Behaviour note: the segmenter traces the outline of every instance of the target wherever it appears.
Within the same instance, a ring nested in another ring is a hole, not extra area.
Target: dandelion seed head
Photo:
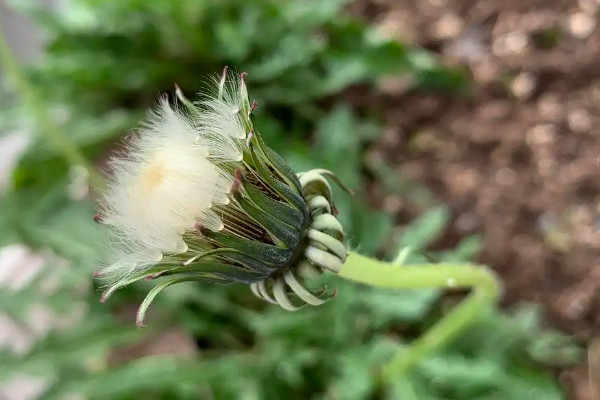
[[[231,172],[223,167],[225,163],[241,161],[243,156],[243,140],[246,136],[242,119],[234,111],[239,105],[232,101],[234,95],[230,94],[222,99],[207,97],[195,106],[196,110],[184,110],[170,105],[166,99],[161,99],[156,109],[150,113],[148,120],[125,145],[125,149],[110,161],[111,175],[108,187],[101,202],[101,213],[104,220],[111,222],[111,237],[106,264],[102,274],[110,278],[122,279],[135,272],[146,269],[161,260],[164,255],[181,253],[187,251],[187,246],[182,237],[185,232],[193,230],[196,223],[215,231],[223,229],[223,222],[211,208],[216,205],[227,204],[234,178]]]
[[[227,74],[227,67],[221,78],[214,80],[208,92],[201,93],[198,102],[189,101],[178,86],[175,90],[176,103],[170,106],[165,96],[143,125],[126,144],[124,150],[109,162],[112,173],[95,221],[108,227],[107,255],[97,276],[107,284],[100,300],[105,301],[118,290],[136,281],[162,278],[162,283],[150,291],[137,312],[137,324],[142,327],[147,309],[158,293],[171,285],[187,281],[202,281],[222,284],[247,283],[257,297],[292,311],[306,305],[320,305],[336,294],[325,287],[317,290],[306,287],[304,281],[310,277],[308,273],[338,272],[347,258],[343,227],[337,219],[329,180],[350,192],[330,171],[318,168],[297,175],[274,150],[269,148],[256,128],[253,113],[257,104],[249,101],[244,74]]]

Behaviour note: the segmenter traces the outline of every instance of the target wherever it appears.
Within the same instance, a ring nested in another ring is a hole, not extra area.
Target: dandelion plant
[[[139,280],[148,279],[159,281],[139,307],[137,322],[142,327],[146,311],[157,294],[171,285],[187,281],[205,281],[219,284],[246,283],[257,297],[293,312],[306,305],[319,306],[336,293],[325,288],[312,289],[311,277],[323,273],[335,273],[341,278],[375,286],[399,289],[435,287],[474,288],[473,293],[406,350],[392,358],[384,373],[389,379],[403,372],[423,356],[437,349],[474,319],[479,312],[495,302],[499,294],[499,284],[492,272],[480,266],[439,264],[403,265],[404,252],[392,263],[382,262],[348,251],[330,186],[332,181],[349,192],[330,171],[319,169],[296,173],[263,140],[253,118],[256,104],[249,101],[245,78],[247,74],[235,75],[226,71],[195,102],[189,101],[177,87],[173,105],[164,97],[143,126],[131,136],[120,153],[111,159],[109,182],[102,198],[96,220],[105,225],[110,233],[108,253],[98,274],[107,286],[102,299],[106,299],[117,290]]]

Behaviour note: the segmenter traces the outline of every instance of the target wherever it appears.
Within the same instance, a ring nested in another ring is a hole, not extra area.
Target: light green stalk
[[[396,289],[447,288],[459,288],[472,289],[472,293],[406,349],[401,351],[393,357],[383,370],[383,380],[388,382],[401,376],[420,359],[433,353],[447,343],[485,311],[494,306],[501,294],[501,285],[495,274],[484,266],[469,264],[423,264],[402,266],[395,263],[388,263],[369,258],[355,253],[350,253],[349,257],[339,272],[339,276],[346,279],[378,287]]]
[[[39,129],[46,139],[61,155],[69,165],[74,166],[79,165],[84,167],[87,171],[91,183],[99,187],[103,186],[103,181],[97,172],[74,144],[68,138],[51,117],[41,97],[28,80],[10,48],[6,40],[1,25],[0,28],[0,64],[4,69],[5,73],[10,79],[15,86],[25,105],[27,107]]]

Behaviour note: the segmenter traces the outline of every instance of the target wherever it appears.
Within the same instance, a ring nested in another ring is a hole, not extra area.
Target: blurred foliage
[[[508,316],[496,312],[483,318],[441,354],[421,361],[417,368],[391,388],[380,387],[376,372],[392,353],[427,329],[453,302],[435,290],[400,292],[377,290],[325,277],[340,293],[324,306],[290,313],[257,301],[246,287],[185,284],[160,296],[149,317],[150,329],[136,330],[132,317],[122,324],[123,309],[139,301],[150,284],[145,282],[116,294],[109,304],[100,305],[91,278],[100,239],[91,219],[94,205],[81,194],[81,170],[67,165],[48,144],[25,108],[15,105],[0,112],[0,128],[6,132],[17,128],[32,133],[34,140],[18,163],[1,201],[0,244],[23,243],[48,255],[44,272],[22,291],[0,290],[0,310],[26,326],[31,307],[42,303],[58,315],[74,316],[78,306],[85,311],[68,326],[47,333],[23,356],[0,351],[0,381],[19,370],[47,377],[46,399],[60,399],[77,392],[90,399],[285,399],[507,399],[564,399],[562,391],[545,366],[576,362],[579,351],[562,335],[542,329],[532,308]],[[36,1],[16,1],[14,5],[34,17],[45,31],[46,43],[42,59],[26,70],[38,92],[71,141],[100,162],[115,139],[134,126],[161,91],[171,92],[175,82],[188,92],[197,89],[207,73],[216,73],[225,65],[248,71],[251,94],[259,101],[258,122],[267,140],[298,170],[319,166],[333,169],[347,185],[357,189],[357,196],[337,195],[342,221],[348,232],[350,245],[363,253],[392,257],[395,249],[412,248],[408,262],[424,261],[423,254],[449,223],[449,214],[443,206],[432,209],[400,231],[389,214],[369,208],[364,200],[371,175],[410,199],[415,193],[383,166],[365,160],[365,148],[379,135],[375,110],[356,110],[339,94],[355,84],[370,87],[382,76],[404,74],[413,79],[415,89],[461,89],[466,83],[463,73],[440,66],[429,53],[380,38],[372,28],[343,11],[348,1],[200,0],[69,0],[59,13],[47,13]],[[128,354],[130,348],[176,326],[197,343],[198,351],[187,356],[151,356],[114,363],[114,353]],[[479,250],[479,237],[467,237],[454,248],[429,253],[438,260],[458,261],[472,258]],[[53,290],[42,290],[51,276],[56,283]]]

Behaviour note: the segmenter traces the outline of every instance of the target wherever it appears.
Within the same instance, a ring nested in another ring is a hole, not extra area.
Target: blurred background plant
[[[487,315],[440,354],[422,361],[408,376],[399,377],[394,387],[382,387],[375,374],[392,352],[420,334],[463,294],[430,290],[403,292],[375,290],[348,283],[339,284],[338,296],[322,307],[291,313],[258,302],[244,286],[183,285],[162,294],[153,309],[149,329],[135,329],[133,313],[148,284],[143,283],[118,293],[110,303],[102,305],[92,279],[100,236],[92,221],[94,192],[89,192],[87,170],[48,138],[49,127],[35,115],[47,113],[69,145],[77,148],[100,169],[115,141],[134,128],[160,92],[172,93],[175,82],[191,97],[209,74],[219,73],[224,65],[248,72],[251,96],[258,101],[257,117],[264,137],[297,171],[319,166],[329,168],[358,193],[355,197],[337,196],[351,246],[360,252],[389,259],[401,249],[410,248],[409,262],[472,260],[480,254],[482,237],[470,233],[446,243],[438,241],[453,221],[452,209],[428,187],[394,170],[393,165],[371,150],[386,137],[380,87],[392,81],[402,92],[459,98],[470,92],[471,78],[465,68],[443,66],[435,53],[382,35],[348,0],[309,1],[171,0],[67,0],[51,11],[37,1],[13,1],[6,3],[34,20],[44,39],[41,55],[23,70],[36,99],[29,103],[13,74],[4,74],[0,116],[1,139],[20,137],[24,148],[3,187],[0,208],[0,345],[0,395],[12,399],[54,398],[129,399],[148,397],[158,399],[440,399],[566,399],[555,371],[582,361],[582,352],[569,337],[545,327],[538,307],[530,306]],[[417,205],[419,212],[407,221],[391,208],[377,202],[381,191]]]

